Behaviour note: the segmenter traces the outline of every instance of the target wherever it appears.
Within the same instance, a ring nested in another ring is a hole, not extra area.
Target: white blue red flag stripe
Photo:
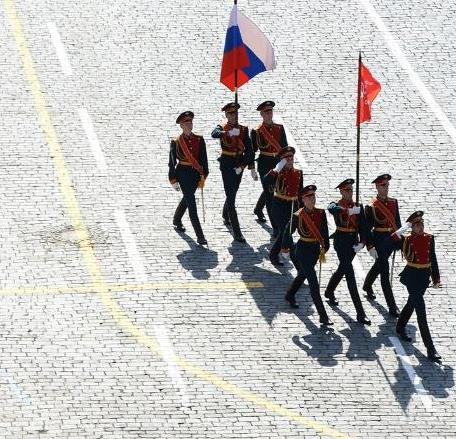
[[[220,81],[232,91],[234,91],[236,86],[239,87],[261,72],[274,69],[276,65],[273,48],[267,38],[255,24],[238,10],[237,5],[234,5],[231,12],[226,36]],[[235,71],[238,70],[237,81],[235,85]]]

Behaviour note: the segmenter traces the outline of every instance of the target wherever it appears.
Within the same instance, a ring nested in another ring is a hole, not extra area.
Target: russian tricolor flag
[[[220,81],[233,92],[236,86],[239,87],[261,72],[274,69],[276,65],[275,60],[273,47],[265,36],[257,26],[237,9],[237,5],[234,5],[231,12],[227,31],[223,57]],[[235,84],[235,71],[237,70],[237,84]]]

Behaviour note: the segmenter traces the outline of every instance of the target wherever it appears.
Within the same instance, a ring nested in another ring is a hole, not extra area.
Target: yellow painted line
[[[90,240],[90,235],[84,222],[65,162],[62,149],[57,137],[44,97],[34,65],[16,8],[14,0],[3,0],[7,16],[11,26],[22,61],[24,70],[34,101],[40,124],[43,130],[52,155],[64,201],[71,224],[77,232],[81,251],[93,284],[101,301],[122,329],[133,336],[140,343],[147,347],[153,352],[162,356],[159,345],[140,328],[134,324],[110,293],[108,285],[104,280]],[[348,439],[347,435],[321,423],[303,416],[297,412],[289,409],[273,402],[248,390],[242,389],[211,372],[205,370],[181,358],[176,356],[176,361],[183,369],[229,393],[306,427],[333,438]]]
[[[137,291],[163,290],[172,291],[200,291],[221,293],[232,290],[241,290],[263,288],[264,284],[261,282],[233,282],[211,281],[191,281],[187,282],[157,282],[141,284],[121,284],[105,283],[109,292],[120,292],[125,293]],[[47,294],[51,295],[66,294],[85,294],[96,293],[97,285],[85,284],[80,285],[66,286],[19,287],[0,289],[0,296],[21,296]]]

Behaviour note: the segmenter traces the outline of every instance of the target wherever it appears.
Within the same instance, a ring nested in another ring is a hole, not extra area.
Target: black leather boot
[[[187,206],[184,198],[182,198],[176,209],[173,219],[173,224],[175,228],[175,230],[179,232],[180,233],[184,233],[186,230],[183,225],[182,222],[182,218],[185,213]]]
[[[231,222],[233,233],[233,238],[237,241],[243,243],[247,242],[246,241],[240,229],[240,227],[237,214],[235,207],[232,207],[228,209],[229,217]]]

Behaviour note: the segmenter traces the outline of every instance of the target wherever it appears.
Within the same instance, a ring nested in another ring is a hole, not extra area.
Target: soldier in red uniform
[[[372,285],[380,273],[381,285],[389,311],[389,314],[394,317],[398,317],[399,315],[392,289],[390,281],[388,257],[389,258],[392,252],[385,252],[382,245],[383,241],[389,238],[391,233],[401,227],[401,223],[398,204],[397,200],[388,196],[389,186],[391,175],[387,174],[381,174],[372,183],[376,184],[377,195],[370,204],[365,207],[367,230],[371,237],[370,242],[367,247],[370,255],[376,260],[367,275],[362,289],[367,292],[368,299],[373,300],[376,298]]]
[[[234,240],[244,243],[245,239],[241,231],[235,204],[236,197],[242,177],[244,168],[250,169],[253,180],[259,179],[255,171],[254,160],[254,154],[248,128],[238,123],[238,114],[239,104],[232,102],[222,108],[228,121],[223,127],[218,124],[210,136],[220,139],[221,149],[222,147],[221,155],[218,159],[220,166],[226,198],[223,209],[223,217],[225,226],[232,226]]]
[[[274,194],[272,202],[271,211],[272,219],[277,230],[277,237],[270,251],[269,256],[271,263],[279,266],[284,264],[279,261],[278,255],[281,249],[284,230],[286,225],[291,219],[293,214],[299,207],[299,203],[298,196],[303,187],[303,171],[293,168],[295,148],[287,146],[280,151],[277,157],[281,161],[263,177],[263,184],[274,188]],[[294,249],[290,249],[290,256],[296,267],[298,267],[294,256]]]
[[[288,145],[285,130],[283,126],[273,122],[273,109],[276,104],[272,101],[266,101],[257,106],[257,110],[263,118],[263,122],[258,128],[251,131],[251,136],[253,147],[255,152],[259,151],[258,162],[258,170],[263,186],[263,191],[257,202],[254,212],[257,216],[260,222],[267,222],[262,210],[266,204],[267,211],[273,229],[273,236],[277,237],[277,228],[274,222],[271,210],[273,194],[273,188],[264,183],[263,177],[278,164],[278,154],[280,150]]]
[[[357,313],[357,321],[362,324],[367,325],[372,324],[366,316],[358,291],[352,262],[356,254],[365,246],[367,239],[367,235],[364,212],[363,206],[356,206],[353,200],[353,179],[346,179],[337,186],[341,193],[342,197],[337,203],[333,202],[328,206],[328,210],[334,217],[336,225],[336,231],[334,234],[334,245],[339,261],[339,265],[336,271],[330,279],[326,288],[325,295],[329,300],[330,305],[337,305],[338,303],[335,298],[334,292],[343,277],[345,276],[348,289]]]
[[[386,251],[396,248],[401,248],[403,256],[407,261],[404,269],[400,274],[400,280],[407,288],[409,296],[406,304],[400,314],[396,327],[397,334],[404,340],[409,342],[413,339],[406,332],[405,327],[414,311],[416,311],[420,333],[427,350],[428,359],[435,362],[439,362],[441,358],[434,346],[427,321],[424,295],[432,277],[433,287],[441,287],[439,269],[435,252],[435,241],[433,235],[424,232],[423,211],[415,211],[407,220],[407,224],[394,232],[389,240],[385,240],[384,244]],[[412,231],[410,235],[402,236],[411,227]]]
[[[309,185],[304,187],[301,193],[301,200],[304,206],[294,213],[291,223],[285,227],[282,245],[282,253],[288,253],[293,246],[292,234],[297,229],[300,236],[299,240],[296,245],[295,255],[299,268],[297,276],[289,288],[285,297],[292,308],[298,308],[296,301],[296,294],[305,279],[308,279],[312,299],[319,315],[321,325],[333,325],[326,312],[320,293],[320,287],[315,270],[315,265],[319,259],[320,263],[324,261],[324,257],[330,246],[328,228],[326,216],[324,209],[315,208],[316,200],[315,192],[318,188],[314,185]]]
[[[203,233],[197,211],[195,196],[196,189],[203,186],[209,172],[208,167],[206,148],[204,137],[192,133],[194,113],[190,111],[185,111],[178,116],[175,123],[179,124],[183,132],[176,139],[171,141],[169,159],[169,180],[173,188],[177,191],[182,190],[183,197],[176,209],[173,221],[173,225],[178,232],[183,233],[185,229],[182,223],[182,218],[187,208],[191,222],[197,237],[197,242],[201,245],[206,245],[207,243]]]

